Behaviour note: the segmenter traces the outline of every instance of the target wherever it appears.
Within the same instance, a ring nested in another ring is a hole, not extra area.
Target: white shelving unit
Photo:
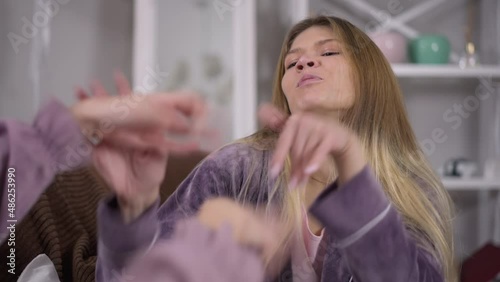
[[[451,64],[447,65],[434,65],[412,64],[393,64],[392,67],[395,74],[398,78],[432,78],[473,79],[490,78],[495,80],[500,79],[500,66],[492,65],[484,65],[472,68],[463,69],[456,65]],[[443,186],[450,191],[487,191],[500,190],[500,178],[496,179],[487,179],[480,177],[476,177],[465,179],[461,178],[443,177],[442,180]]]
[[[429,65],[407,64],[393,64],[392,67],[395,74],[398,78],[448,78],[463,79],[465,78],[478,79],[487,77],[493,79],[500,79],[500,66],[492,65],[485,65],[472,68],[461,69],[458,65],[448,64],[450,65]],[[479,177],[465,179],[448,177],[444,177],[442,180],[443,186],[450,191],[485,191],[500,190],[500,179],[486,179]]]
[[[392,64],[393,70],[398,77],[421,77],[450,78],[479,78],[483,77],[500,78],[500,66],[490,65],[485,65],[472,68],[461,69],[458,65],[429,65],[407,64]]]
[[[446,177],[442,178],[442,182],[445,188],[450,191],[459,191],[482,190],[486,191],[491,190],[500,190],[500,178],[496,179],[485,179],[480,177],[476,177],[465,179]]]

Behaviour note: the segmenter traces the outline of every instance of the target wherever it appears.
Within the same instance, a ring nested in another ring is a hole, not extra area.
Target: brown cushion
[[[180,156],[173,155],[169,157],[165,178],[162,184],[160,192],[162,202],[166,200],[175,190],[179,185],[189,174],[201,160],[202,160],[209,154],[206,152],[197,151],[188,155],[178,155]]]

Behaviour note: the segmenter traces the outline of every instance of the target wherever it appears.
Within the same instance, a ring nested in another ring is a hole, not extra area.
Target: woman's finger
[[[302,183],[305,179],[304,171],[303,167],[305,164],[305,159],[307,159],[305,148],[307,141],[311,138],[315,138],[317,133],[313,132],[314,123],[306,116],[301,116],[299,119],[295,137],[291,149],[291,154],[292,166],[290,188],[294,188],[297,184]]]
[[[317,146],[313,153],[310,156],[305,167],[304,173],[310,175],[318,170],[324,162],[326,162],[330,154],[332,146],[333,147],[336,140],[333,134],[326,134],[323,139],[319,146]]]
[[[164,154],[172,152],[181,154],[194,151],[199,149],[199,144],[198,140],[194,139],[178,141],[166,137],[163,133],[159,132],[143,133],[131,130],[118,130],[104,137],[108,144],[112,144],[118,146],[136,150],[152,150],[161,154]]]
[[[206,102],[199,96],[192,92],[176,92],[169,94],[158,94],[157,96],[159,100],[158,102],[167,106],[175,109],[182,112],[187,116],[194,118],[204,115],[207,109]]]
[[[144,134],[140,134],[132,131],[126,130],[117,130],[105,136],[102,140],[111,145],[125,148],[129,149],[144,150],[150,149],[153,147],[158,147],[162,144],[159,138],[145,137]]]
[[[117,188],[119,189],[123,187],[116,187],[112,184],[116,182],[116,174],[113,173],[113,167],[116,167],[116,162],[120,162],[119,160],[120,158],[118,154],[111,151],[108,144],[104,143],[101,143],[93,149],[92,156],[92,162],[99,172],[100,175],[104,176],[104,179],[111,189],[112,188],[117,193]]]
[[[187,116],[182,112],[173,109],[167,112],[162,116],[162,122],[164,127],[169,133],[173,133],[182,134],[190,132],[191,133],[201,129],[196,128],[198,121],[194,120]]]
[[[122,96],[126,96],[131,94],[132,92],[129,82],[125,76],[122,71],[115,71],[114,76],[115,83],[118,93],[118,95]]]
[[[188,117],[195,120],[205,120],[208,110],[206,102],[201,97],[191,94],[181,95],[176,95],[174,99],[172,104],[175,110],[177,110],[183,113]]]
[[[158,122],[164,127],[176,130],[176,122],[180,122],[176,119],[169,119],[164,117],[162,113],[169,113],[173,112],[184,120],[184,124],[188,124],[190,131],[200,133],[206,126],[208,113],[207,106],[204,100],[197,96],[189,94],[180,94],[177,92],[168,95],[164,94],[153,94],[152,96],[148,96],[152,105],[156,106],[160,112]]]
[[[311,134],[306,143],[303,150],[304,152],[304,156],[308,156],[303,161],[301,168],[302,172],[307,176],[309,176],[317,170],[308,171],[307,169],[311,159],[314,153],[317,149],[323,142],[327,142],[326,137],[328,133],[327,129],[323,126],[319,124],[315,124]]]
[[[316,124],[311,126],[315,128],[313,128],[309,137],[306,143],[303,148],[303,158],[301,158],[301,161],[298,174],[300,174],[299,183],[301,184],[307,181],[311,175],[319,169],[323,164],[322,162],[317,166],[309,168],[309,164],[313,156],[317,150],[321,150],[320,147],[324,142],[328,142],[326,137],[329,133],[325,127],[320,124]],[[328,155],[328,152],[324,154]]]
[[[271,166],[271,173],[270,171],[272,177],[276,177],[281,170],[285,161],[286,157],[289,153],[293,142],[293,138],[295,137],[297,128],[297,119],[293,115],[287,122],[284,127],[283,131],[278,139],[274,155],[272,159]]]
[[[184,114],[184,113],[171,108],[163,111],[156,111],[153,109],[149,109],[137,110],[140,108],[132,108],[129,115],[124,118],[114,117],[113,120],[116,121],[116,126],[136,130],[162,130],[167,133],[182,134],[194,132],[195,123],[192,119]],[[116,113],[117,116],[120,113]]]
[[[97,80],[95,80],[91,85],[91,91],[93,96],[98,97],[102,97],[109,96],[109,95],[102,84]]]

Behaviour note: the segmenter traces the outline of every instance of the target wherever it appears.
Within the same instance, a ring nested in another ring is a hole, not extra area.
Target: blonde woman
[[[198,166],[162,206],[158,208],[159,180],[147,181],[138,173],[133,178],[140,181],[120,185],[109,181],[118,197],[102,203],[98,211],[100,235],[97,280],[106,281],[123,268],[131,254],[150,246],[160,238],[171,238],[176,222],[197,213],[207,199],[228,196],[244,206],[260,205],[278,213],[281,223],[292,227],[281,248],[290,250],[289,261],[274,280],[279,281],[456,281],[453,254],[450,199],[420,150],[406,115],[402,95],[390,66],[376,45],[360,30],[345,20],[323,16],[305,20],[295,25],[285,39],[278,62],[271,106],[264,108],[260,114],[267,126],[252,136],[226,146],[213,153]],[[249,227],[234,218],[239,208],[222,205],[219,211],[212,205],[210,210],[203,209],[199,218],[205,225],[217,229],[216,218],[226,218],[235,233],[244,233]],[[116,169],[103,174],[106,179],[113,179],[113,174],[122,175],[127,172]],[[183,268],[193,272],[204,270],[193,265]],[[182,255],[176,267],[182,270]],[[225,271],[234,271],[230,266]]]

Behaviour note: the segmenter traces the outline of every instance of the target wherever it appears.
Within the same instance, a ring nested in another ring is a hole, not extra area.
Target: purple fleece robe
[[[212,232],[191,220],[173,234],[173,228],[177,222],[194,214],[203,201],[209,197],[235,195],[234,187],[241,186],[241,182],[233,183],[235,179],[243,180],[249,169],[248,154],[262,158],[263,163],[261,169],[267,169],[268,152],[262,152],[241,144],[229,146],[213,154],[188,176],[176,192],[159,210],[158,203],[129,225],[124,225],[114,200],[103,201],[99,209],[99,226],[100,232],[98,265],[96,276],[98,281],[126,280],[133,277],[120,276],[124,263],[141,249],[156,242],[144,260],[144,265],[136,264],[130,270],[139,272],[161,267],[165,276],[158,277],[159,272],[150,272],[148,277],[135,277],[135,281],[151,281],[155,277],[167,282],[227,281],[256,282],[263,280],[263,270],[254,251],[239,246],[231,240],[227,228]],[[349,182],[338,188],[333,184],[324,191],[311,208],[311,212],[325,225],[327,232],[318,252],[324,251],[322,281],[349,281],[352,274],[354,281],[443,281],[437,262],[425,252],[417,247],[414,240],[406,230],[396,210],[390,206],[380,186],[367,167]],[[16,192],[15,218],[19,223],[58,172],[74,168],[83,164],[89,159],[88,144],[80,133],[80,129],[65,106],[54,100],[41,109],[32,126],[11,120],[0,122],[0,164],[1,168],[0,241],[6,240],[9,215],[8,208],[7,168],[15,168]],[[262,179],[257,179],[264,182],[253,183],[253,191],[265,191],[255,194],[254,203],[264,202],[269,183]],[[278,281],[300,280],[300,266],[293,267],[299,271],[292,273],[290,264],[279,277]],[[172,240],[155,240],[156,236],[165,239],[172,236]]]
[[[389,201],[368,165],[359,174],[339,187],[334,183],[327,187],[311,207],[309,211],[325,225],[326,233],[318,251],[324,253],[322,265],[321,281],[403,282],[412,281],[440,282],[444,280],[438,262],[424,250],[418,247],[415,240],[405,227],[399,214]],[[182,237],[172,233],[178,220],[194,215],[205,199],[219,196],[236,197],[250,171],[253,171],[249,192],[251,201],[255,203],[261,203],[266,200],[271,181],[259,177],[267,167],[271,152],[258,150],[246,144],[231,144],[207,157],[184,181],[170,198],[160,207],[156,204],[127,226],[123,223],[115,199],[110,199],[101,203],[98,212],[99,242],[97,274],[97,281],[110,281],[121,271],[134,254],[141,250],[150,249],[158,256],[157,244],[163,239],[172,238],[181,241]],[[181,266],[178,270],[206,272],[219,263],[214,258],[205,254],[206,249],[199,246],[186,253],[171,253],[166,250],[156,261],[160,266],[162,261],[190,261],[186,259],[200,256],[190,264]],[[301,270],[300,265],[293,266],[294,274],[290,263],[275,281],[301,281]],[[228,266],[217,266],[217,270],[228,272],[235,277],[245,264],[228,260]],[[260,281],[261,271],[256,271],[255,276],[248,277],[241,275],[237,281]],[[250,160],[262,160],[259,170],[254,171]],[[207,275],[206,280],[195,280],[191,281],[236,281],[234,280],[210,280]],[[156,277],[152,271],[148,271],[148,280]],[[148,260],[149,264],[156,265],[155,260]],[[207,235],[201,231],[200,238]],[[166,279],[161,281],[179,281]],[[154,269],[142,264],[150,270]]]

